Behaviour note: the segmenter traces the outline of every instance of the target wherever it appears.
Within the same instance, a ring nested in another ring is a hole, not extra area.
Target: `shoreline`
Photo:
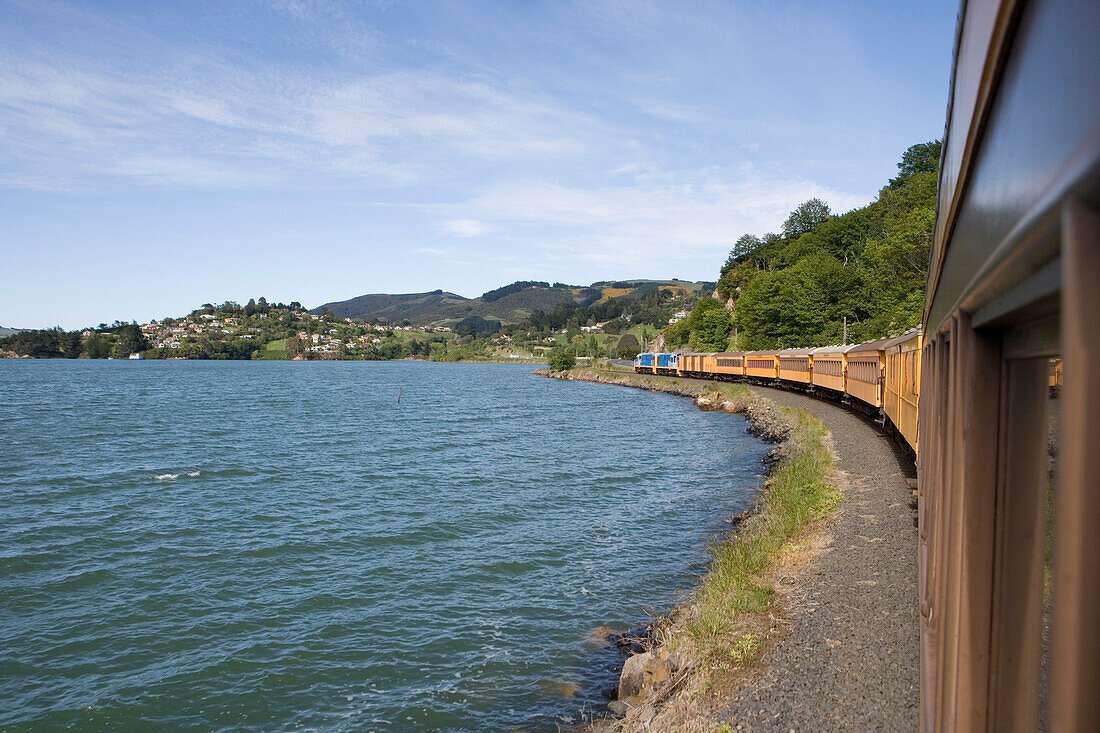
[[[623,662],[617,698],[608,704],[608,716],[594,719],[583,729],[592,733],[676,728],[680,730],[711,730],[723,705],[732,699],[736,691],[763,673],[761,661],[790,627],[790,611],[777,586],[807,565],[822,550],[821,527],[841,500],[833,470],[835,461],[828,435],[821,423],[804,411],[771,402],[740,385],[703,382],[584,367],[566,371],[536,370],[535,375],[549,378],[610,384],[690,397],[699,408],[746,415],[749,433],[775,445],[765,459],[767,466],[764,486],[749,508],[731,520],[731,533],[715,548],[709,569],[687,599],[646,624],[648,634],[642,639],[621,639],[618,646],[629,655]],[[807,473],[806,456],[813,454],[813,465]]]

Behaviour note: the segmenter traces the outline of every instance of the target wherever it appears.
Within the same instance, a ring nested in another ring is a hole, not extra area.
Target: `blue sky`
[[[521,278],[577,283],[633,277],[713,279],[730,246],[741,234],[774,231],[793,207],[816,195],[840,212],[871,201],[909,145],[942,136],[957,4],[953,2],[616,2],[331,2],[308,0],[72,3],[49,0],[0,1],[0,325],[23,327],[65,326],[178,315],[206,302],[264,297],[312,306],[369,292],[414,292],[443,288],[469,297]]]

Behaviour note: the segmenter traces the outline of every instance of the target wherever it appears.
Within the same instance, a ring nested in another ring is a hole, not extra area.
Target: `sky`
[[[958,3],[933,0],[686,1],[336,2],[321,0],[118,1],[0,0],[0,325],[27,328],[84,326],[182,315],[204,303],[257,298],[314,306],[367,293],[446,290],[470,297],[520,279],[578,284],[632,278],[714,280],[733,242],[743,234],[773,232],[800,202],[819,196],[837,213],[872,202],[909,145],[942,137]]]

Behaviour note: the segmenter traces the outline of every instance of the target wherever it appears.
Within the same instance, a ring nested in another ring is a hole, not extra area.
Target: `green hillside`
[[[898,334],[920,323],[930,248],[933,236],[940,141],[933,141],[909,147],[898,164],[899,174],[881,189],[875,202],[836,216],[825,203],[815,198],[801,204],[784,222],[781,233],[745,234],[738,239],[721,270],[716,290],[722,300],[700,301],[689,317],[665,328],[664,348],[690,347],[698,351],[717,351],[727,348],[764,349],[858,342]]]
[[[563,303],[584,307],[618,298],[638,298],[661,291],[679,296],[696,297],[713,289],[714,283],[671,280],[664,281],[635,279],[620,281],[603,281],[586,286],[530,281],[520,281],[488,292],[477,298],[470,299],[440,290],[427,293],[395,294],[369,294],[342,301],[330,302],[313,309],[312,314],[331,312],[335,317],[389,324],[435,325],[452,324],[473,317],[510,323],[520,323],[536,312],[550,313]]]
[[[312,313],[321,314],[329,310],[335,317],[392,324],[398,324],[406,320],[415,323],[429,323],[451,319],[460,319],[470,314],[468,306],[472,301],[461,296],[440,290],[426,293],[394,294],[367,294],[343,301],[330,302],[313,309]]]

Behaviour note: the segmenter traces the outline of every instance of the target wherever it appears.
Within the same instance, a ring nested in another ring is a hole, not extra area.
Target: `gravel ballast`
[[[919,681],[917,561],[917,535],[908,478],[914,475],[913,468],[884,433],[864,419],[836,405],[802,395],[763,387],[750,387],[756,394],[812,413],[831,433],[839,470],[844,473],[844,501],[828,525],[828,546],[786,589],[795,612],[791,628],[765,661],[765,673],[739,690],[720,720],[737,730],[823,731],[828,730],[915,730],[918,726]]]

